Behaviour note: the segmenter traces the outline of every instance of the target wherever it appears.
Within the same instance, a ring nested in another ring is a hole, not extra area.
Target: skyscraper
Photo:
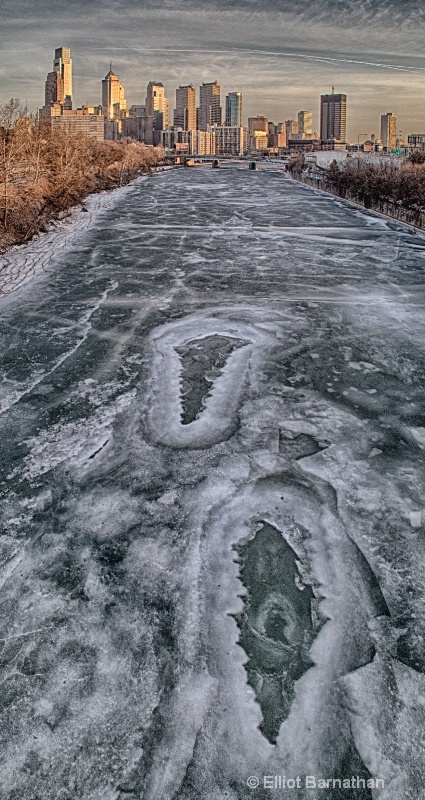
[[[70,48],[61,47],[55,49],[55,54],[53,62],[53,71],[48,73],[45,85],[45,107],[46,113],[53,105],[58,104],[62,105],[68,109],[72,109],[72,61],[70,55]]]
[[[63,80],[59,72],[52,72],[48,73],[45,84],[45,108],[47,109],[57,103],[62,104],[64,101],[64,95]]]
[[[192,84],[185,86],[179,86],[176,90],[176,106],[174,114],[174,126],[179,127],[185,130],[196,130],[196,111],[195,90]]]
[[[298,114],[298,134],[304,134],[310,137],[313,133],[313,125],[312,121],[313,115],[311,111],[300,111]]]
[[[391,112],[386,113],[388,114],[381,115],[381,135],[382,145],[385,150],[389,151],[396,148],[397,144],[396,116]]]
[[[53,69],[55,72],[59,72],[63,81],[63,85],[64,97],[72,99],[72,61],[71,59],[70,48],[67,47],[55,48],[55,55],[53,63]]]
[[[250,150],[262,150],[267,148],[268,144],[268,118],[264,116],[261,115],[248,118],[248,125],[249,147]]]
[[[286,139],[288,143],[293,137],[293,136],[298,134],[298,123],[296,120],[290,119],[285,121],[285,129]]]
[[[320,138],[322,142],[332,144],[332,142],[342,143],[346,143],[346,103],[347,99],[345,94],[335,94],[332,86],[332,94],[321,95],[320,118]]]
[[[105,120],[116,120],[121,117],[121,113],[126,107],[126,103],[124,89],[119,79],[113,71],[111,67],[107,75],[102,81],[102,109]]]
[[[206,131],[209,125],[221,125],[222,119],[222,110],[220,104],[220,87],[217,81],[209,83],[203,83],[200,88],[200,100],[198,120],[198,124],[199,130]]]
[[[242,100],[243,96],[241,92],[231,92],[226,97],[225,126],[231,126],[242,127]]]
[[[146,112],[148,116],[153,117],[153,130],[158,131],[163,130],[168,127],[169,123],[168,109],[168,100],[165,95],[165,89],[162,82],[150,81],[147,86],[146,107]]]

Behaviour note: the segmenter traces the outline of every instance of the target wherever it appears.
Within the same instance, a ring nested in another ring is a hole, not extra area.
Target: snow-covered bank
[[[146,180],[150,176],[144,175],[126,185],[110,190],[106,190],[90,195],[80,204],[71,209],[69,215],[61,220],[52,221],[48,231],[39,233],[27,244],[13,246],[5,254],[0,257],[0,298],[8,295],[15,291],[31,280],[48,271],[53,259],[64,253],[76,240],[83,233],[90,228],[94,220],[99,214],[112,207],[122,196],[131,191],[134,186]],[[174,167],[162,167],[154,170],[155,173]]]

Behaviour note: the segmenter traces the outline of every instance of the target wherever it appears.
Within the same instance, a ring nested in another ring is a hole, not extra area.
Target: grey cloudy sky
[[[100,82],[108,70],[110,59],[123,84],[129,104],[144,102],[146,84],[151,79],[163,80],[173,109],[177,84],[219,79],[223,94],[235,90],[244,91],[244,116],[262,113],[277,122],[294,117],[300,109],[312,109],[317,130],[319,96],[333,86],[348,95],[348,135],[354,142],[359,134],[378,132],[380,114],[391,110],[398,115],[397,127],[404,133],[425,131],[425,57],[424,52],[425,12],[421,4],[412,0],[256,0],[52,0],[0,0],[0,103],[13,96],[26,100],[33,111],[43,103],[45,77],[51,66],[54,48],[62,45],[72,47],[75,104],[100,102]]]

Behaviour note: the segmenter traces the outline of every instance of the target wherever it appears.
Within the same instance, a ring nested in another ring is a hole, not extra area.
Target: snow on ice
[[[279,788],[279,797],[341,799],[338,780],[358,775],[360,788],[345,791],[343,797],[418,800],[424,781],[425,570],[423,564],[425,387],[423,278],[425,239],[402,226],[303,187],[272,168],[254,171],[232,168],[172,171],[128,187],[71,239],[58,233],[54,253],[48,235],[8,256],[0,329],[2,344],[2,536],[1,547],[2,625],[2,799],[157,800],[263,800],[270,795],[262,776],[316,776],[317,787]],[[19,288],[12,265],[33,264]]]

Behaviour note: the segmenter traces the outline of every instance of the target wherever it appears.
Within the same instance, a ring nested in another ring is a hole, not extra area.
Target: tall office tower
[[[226,97],[226,102],[225,125],[226,126],[242,127],[242,100],[243,96],[242,92],[231,92]]]
[[[253,117],[248,118],[248,132],[250,136],[254,135],[255,131],[261,132],[267,135],[268,133],[268,123],[269,125],[268,117],[263,116],[259,116]]]
[[[70,48],[56,48],[53,63],[53,71],[48,73],[45,85],[45,112],[49,113],[49,109],[56,104],[60,104],[67,109],[72,109],[72,62],[70,56]]]
[[[202,83],[200,90],[200,100],[198,120],[198,124],[199,130],[206,131],[208,127],[212,125],[221,125],[222,119],[222,110],[220,104],[220,87],[217,81],[209,83]]]
[[[269,120],[268,125],[268,148],[273,148],[277,146],[277,135],[276,126],[274,122]]]
[[[287,144],[286,129],[285,123],[278,123],[275,128],[277,139],[277,146],[281,148],[286,147]]]
[[[251,150],[262,150],[267,148],[268,144],[268,118],[262,115],[254,117],[248,118],[248,126],[249,148]]]
[[[381,135],[382,145],[385,150],[389,151],[396,148],[397,140],[396,122],[397,118],[392,112],[388,112],[387,114],[381,115]]]
[[[45,85],[45,109],[48,109],[55,104],[64,104],[64,83],[60,73],[55,71],[52,72],[48,73]]]
[[[169,111],[168,100],[165,95],[165,89],[162,82],[150,81],[147,86],[146,107],[146,112],[148,116],[153,118],[153,130],[158,131],[166,129],[169,124]]]
[[[70,51],[70,48],[67,47],[55,48],[55,55],[53,63],[53,71],[60,73],[63,83],[64,98],[68,98],[72,101],[72,63]]]
[[[195,90],[192,84],[185,86],[179,86],[176,90],[176,107],[174,113],[174,126],[179,127],[185,130],[196,130],[196,113]]]
[[[119,79],[113,71],[111,67],[107,75],[102,81],[102,109],[105,120],[117,120],[121,118],[122,113],[126,108],[126,103],[124,89]]]
[[[321,95],[320,116],[320,138],[323,143],[335,141],[339,143],[346,143],[346,105],[347,99],[345,94],[335,94],[332,86],[332,94]]]
[[[313,133],[313,125],[312,118],[313,120],[313,115],[311,111],[300,111],[298,114],[298,134],[304,134],[310,137]]]
[[[286,137],[287,141],[288,141],[293,138],[294,135],[298,134],[298,122],[295,120],[291,119],[285,121],[285,129]]]

